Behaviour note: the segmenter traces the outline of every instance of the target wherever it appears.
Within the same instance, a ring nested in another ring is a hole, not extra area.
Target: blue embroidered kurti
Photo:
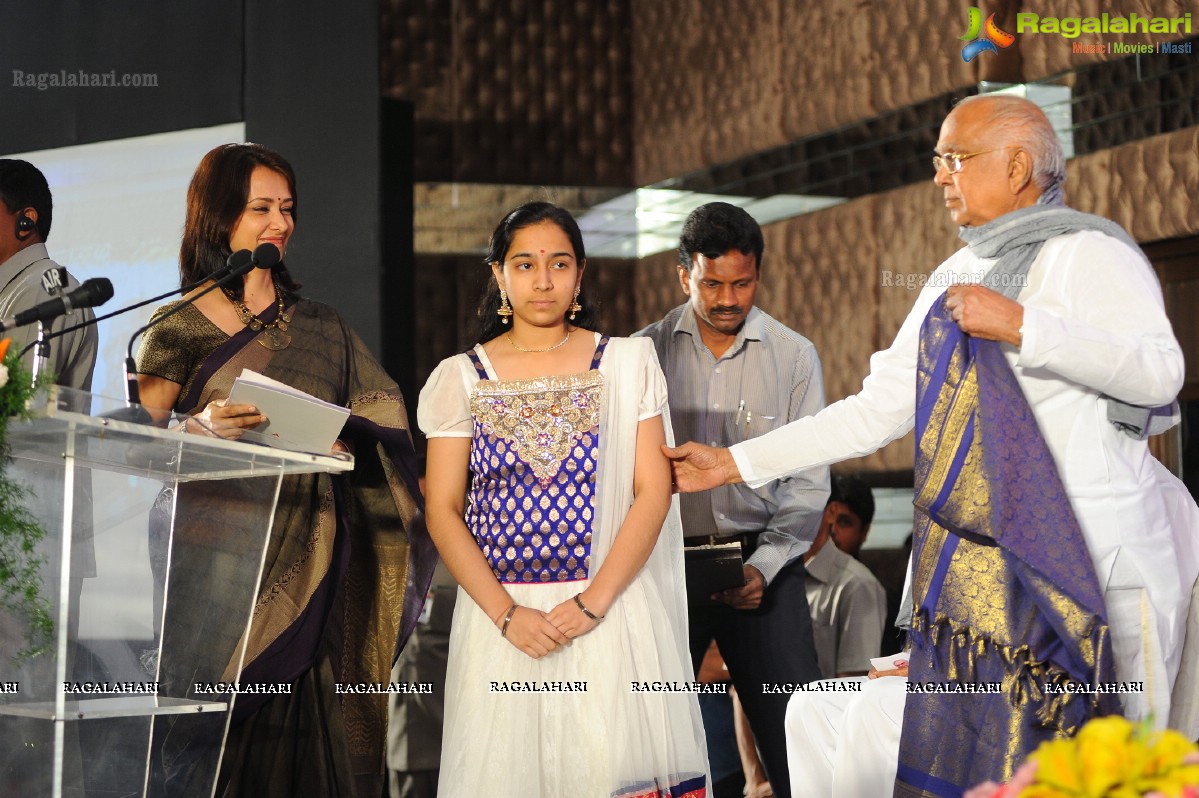
[[[594,508],[595,475],[599,448],[599,416],[603,378],[596,369],[581,374],[506,381],[481,380],[472,394],[471,405],[475,426],[470,461],[473,478],[465,520],[498,579],[504,583],[544,583],[582,580],[588,577]]]

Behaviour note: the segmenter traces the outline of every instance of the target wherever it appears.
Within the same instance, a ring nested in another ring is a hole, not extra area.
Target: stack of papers
[[[251,370],[245,368],[235,382],[228,398],[229,404],[251,404],[269,420],[253,428],[264,443],[287,450],[326,454],[331,450],[350,413],[348,408],[329,403]]]
[[[909,661],[909,652],[904,652],[893,655],[871,658],[870,663],[876,670],[883,671],[896,669]]]

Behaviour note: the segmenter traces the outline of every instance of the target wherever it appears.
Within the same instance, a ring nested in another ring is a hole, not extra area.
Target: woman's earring
[[[504,325],[509,324],[509,318],[513,315],[513,311],[508,302],[508,300],[505,289],[500,288],[501,304],[497,311],[497,314]]]
[[[581,311],[582,307],[578,301],[578,299],[580,292],[580,288],[576,287],[573,301],[569,309],[569,320],[574,321],[577,313]]]

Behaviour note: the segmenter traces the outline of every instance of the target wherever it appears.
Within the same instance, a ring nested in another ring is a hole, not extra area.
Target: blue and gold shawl
[[[917,376],[915,506],[912,652],[895,796],[960,796],[966,788],[988,779],[1004,780],[1040,742],[1071,733],[1092,716],[1119,712],[1117,697],[1096,689],[1115,680],[1104,598],[1085,541],[1036,420],[998,344],[968,336],[953,321],[942,297],[931,309],[922,328]]]

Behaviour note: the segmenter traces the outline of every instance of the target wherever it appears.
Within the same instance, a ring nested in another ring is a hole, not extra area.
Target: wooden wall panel
[[[417,181],[494,182],[589,186],[632,184],[632,56],[629,0],[385,0],[381,5],[383,95],[415,103],[417,153]]]

